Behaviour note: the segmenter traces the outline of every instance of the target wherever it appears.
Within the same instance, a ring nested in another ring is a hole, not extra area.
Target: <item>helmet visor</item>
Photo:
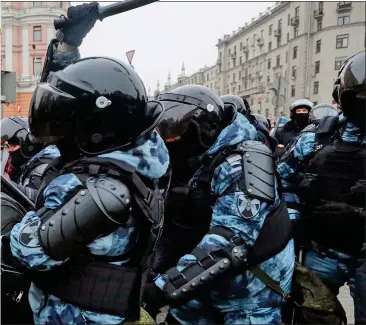
[[[197,112],[201,109],[194,105],[179,102],[169,101],[161,101],[165,109],[163,116],[158,125],[157,129],[162,138],[167,142],[174,142],[180,140],[186,131],[188,127],[191,123],[193,118],[197,115]]]
[[[6,142],[7,142],[16,135],[16,133],[23,129],[25,130],[22,125],[10,118],[5,118],[1,120],[1,144],[3,144]]]
[[[45,83],[38,86],[34,92],[31,100],[29,114],[29,124],[31,133],[35,141],[42,143],[57,140],[65,136],[72,136],[76,133],[73,127],[73,117],[76,105],[76,98]]]

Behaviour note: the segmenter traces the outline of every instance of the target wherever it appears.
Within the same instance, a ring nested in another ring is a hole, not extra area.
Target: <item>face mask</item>
[[[294,120],[295,124],[302,128],[303,128],[309,124],[309,114],[295,114],[294,116]]]

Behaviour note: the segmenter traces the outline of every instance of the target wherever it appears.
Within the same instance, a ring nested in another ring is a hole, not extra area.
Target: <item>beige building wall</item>
[[[169,90],[185,84],[201,84],[215,91],[220,95],[233,94],[246,97],[250,103],[253,111],[264,115],[269,118],[282,115],[289,115],[288,108],[292,101],[301,98],[307,98],[317,103],[325,102],[332,103],[332,96],[333,84],[340,64],[347,58],[364,49],[365,45],[365,2],[318,2],[279,2],[231,34],[224,35],[217,43],[218,57],[216,64],[208,68],[204,68],[190,76],[180,76],[178,83],[171,85]],[[271,103],[277,89],[285,98],[285,102],[277,108]],[[278,79],[281,75],[281,84],[278,89]],[[336,41],[338,36],[345,39]]]

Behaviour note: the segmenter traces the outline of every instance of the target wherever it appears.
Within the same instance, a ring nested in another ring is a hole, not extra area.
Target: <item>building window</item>
[[[294,65],[292,68],[292,77],[295,78],[296,78],[296,68]]]
[[[228,69],[230,69],[230,60],[228,63]]]
[[[316,43],[316,49],[315,53],[320,53],[321,51],[321,40],[317,40]]]
[[[290,34],[288,32],[287,34],[287,42],[289,42],[290,38]]]
[[[41,31],[41,26],[34,26],[33,29],[33,41],[41,41],[41,35],[42,29]]]
[[[272,42],[269,42],[268,45],[268,51],[271,51],[272,49]]]
[[[336,38],[336,47],[337,49],[342,48],[346,48],[348,47],[349,35],[350,34],[345,34],[341,35],[338,35]]]
[[[228,88],[227,90],[227,94],[230,94],[230,90]]]
[[[338,26],[341,25],[345,25],[350,23],[350,17],[349,15],[347,16],[342,16],[338,17]]]
[[[322,29],[322,21],[320,18],[317,22],[317,31],[321,31]]]
[[[269,28],[269,36],[273,35],[272,34],[273,25],[270,25]]]
[[[239,85],[238,88],[238,92],[242,91],[241,90],[241,85]]]
[[[37,1],[33,2],[33,7],[36,8],[40,8],[42,6],[42,2],[40,1]]]
[[[281,18],[278,22],[278,29],[281,30],[282,30],[282,20]]]
[[[347,57],[345,56],[343,57],[336,57],[335,60],[335,70],[339,70],[345,61],[346,61]]]
[[[241,71],[239,71],[238,75],[239,81],[241,78]]]
[[[315,83],[314,81],[313,90],[313,94],[318,94],[319,90],[319,83],[317,80]]]
[[[294,29],[294,38],[298,37],[298,33],[299,29],[300,28],[296,27]]]
[[[285,63],[288,63],[288,52],[286,52],[285,61]]]
[[[293,47],[293,59],[297,58],[298,50],[298,46],[294,46],[296,47]]]
[[[288,14],[288,27],[290,24],[290,14]]]
[[[236,88],[234,86],[232,89],[232,93],[235,94],[236,94]]]
[[[266,118],[269,118],[269,109],[266,109],[265,112]]]
[[[323,1],[319,2],[318,3],[318,7],[319,9],[323,9],[324,5]]]
[[[299,6],[295,8],[295,17],[299,18],[300,14],[299,16],[300,7]]]
[[[267,83],[270,83],[270,76],[268,74],[267,79]]]
[[[278,37],[277,38],[277,48],[281,46],[281,36],[280,36]]]
[[[33,61],[33,75],[38,76],[40,76],[42,72],[42,59],[40,58],[34,58]]]
[[[271,67],[271,59],[268,59],[267,64],[267,69],[270,69]]]
[[[295,85],[292,85],[291,88],[291,97],[295,97]]]
[[[64,3],[61,2],[57,2],[56,6],[59,8],[62,8],[62,4]]]
[[[231,57],[231,49],[229,49],[228,52],[228,56]]]
[[[242,56],[240,56],[239,60],[240,64],[244,63],[242,61]]]
[[[320,72],[320,61],[316,61],[315,64],[315,74],[321,73]]]
[[[276,58],[276,65],[277,67],[280,66],[280,56],[279,54]]]
[[[261,36],[261,38],[263,38],[264,30],[261,30],[260,34]]]
[[[233,82],[237,81],[236,80],[236,75],[237,74],[233,73]]]

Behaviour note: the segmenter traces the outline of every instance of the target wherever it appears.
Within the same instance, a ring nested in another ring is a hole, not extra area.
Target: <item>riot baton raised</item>
[[[23,207],[29,211],[31,210],[35,210],[35,206],[33,202],[26,196],[15,186],[8,180],[2,175],[1,176],[1,186],[5,188],[5,192],[11,193],[13,197],[13,199],[20,203]]]
[[[98,17],[97,19],[101,21],[105,18],[108,17],[125,12],[159,1],[160,0],[127,0],[119,2],[106,6],[100,7],[98,3],[98,14],[97,12]],[[54,20],[54,26],[56,30],[62,29],[68,25],[73,25],[72,19],[63,16]]]

